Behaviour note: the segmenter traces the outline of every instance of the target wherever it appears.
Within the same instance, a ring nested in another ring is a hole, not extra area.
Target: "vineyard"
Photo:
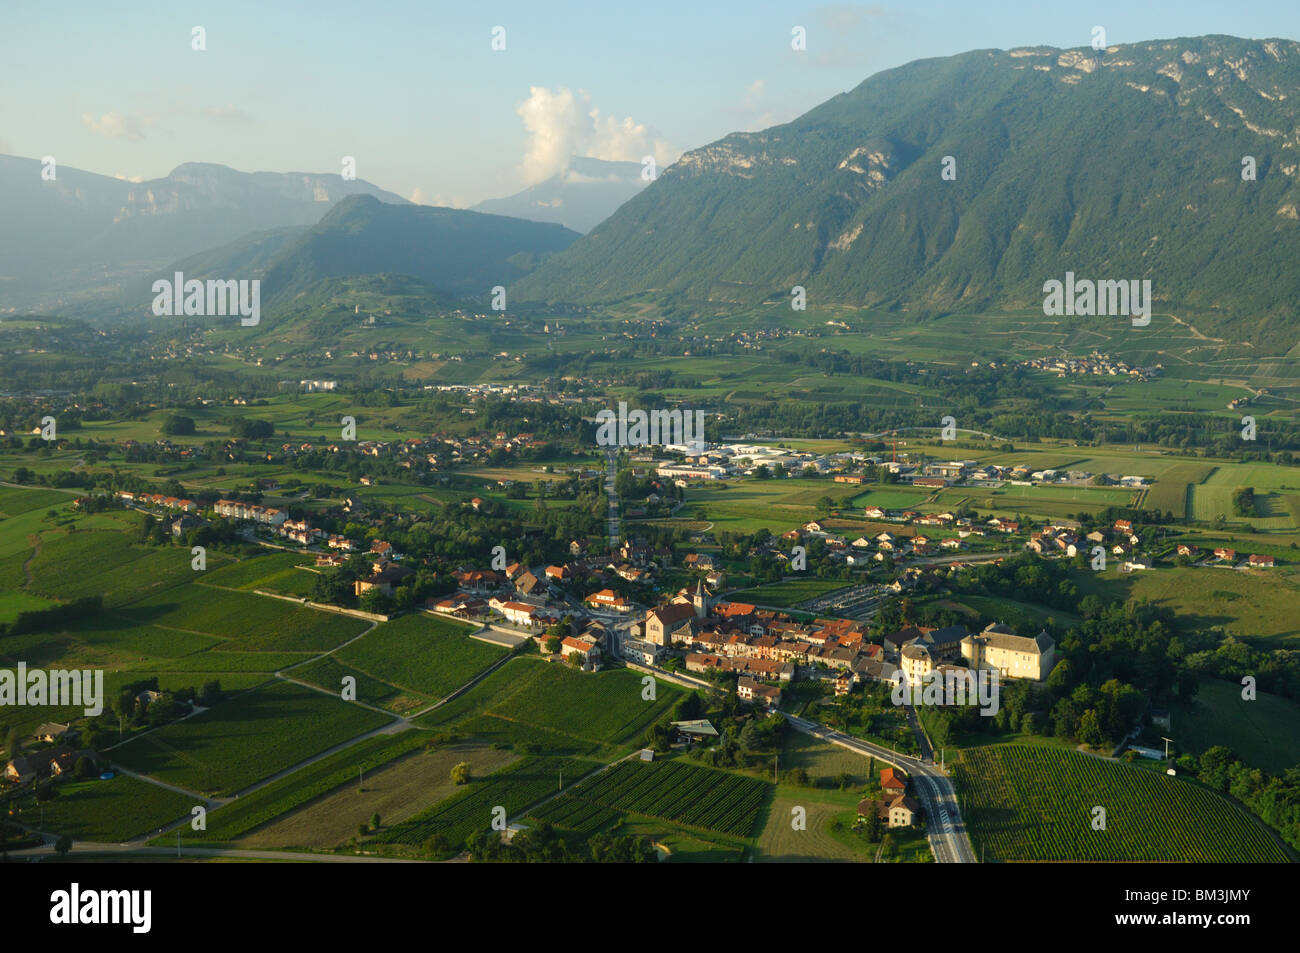
[[[594,802],[570,795],[565,795],[549,802],[529,815],[531,820],[547,823],[583,834],[589,834],[606,827],[611,826],[620,820],[620,814]]]
[[[1013,745],[979,747],[963,751],[956,772],[962,807],[977,855],[988,861],[1066,861],[1286,862],[1289,857],[1262,826],[1222,796],[1189,782],[1126,765],[1059,749]],[[1105,830],[1093,829],[1094,808],[1105,808]]]
[[[527,757],[479,781],[473,782],[463,790],[416,816],[376,835],[374,843],[419,846],[435,834],[444,835],[452,845],[461,845],[470,835],[491,829],[494,807],[503,806],[511,819],[530,805],[559,790],[560,774],[569,779],[576,779],[598,767],[595,762],[577,759]]]
[[[672,822],[743,838],[751,837],[770,784],[766,782],[679,762],[644,763],[625,761],[575,789],[565,800],[611,811],[627,812],[661,818]],[[584,813],[570,805],[549,803],[537,818],[577,830],[593,830],[607,821],[598,812]]]

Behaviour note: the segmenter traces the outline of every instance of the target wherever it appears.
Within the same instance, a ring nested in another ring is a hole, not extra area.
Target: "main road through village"
[[[886,748],[846,735],[821,724],[786,713],[785,717],[790,725],[798,730],[856,752],[894,765],[907,772],[913,779],[916,793],[924,805],[928,827],[928,838],[936,861],[942,863],[972,863],[976,861],[960,812],[955,789],[949,777],[934,765],[932,758],[923,753],[922,759],[913,759]]]

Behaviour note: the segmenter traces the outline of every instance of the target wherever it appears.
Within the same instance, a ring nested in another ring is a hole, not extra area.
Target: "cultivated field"
[[[1261,824],[1220,795],[1191,782],[1074,752],[1042,747],[1007,745],[965,749],[955,767],[964,814],[976,853],[989,861],[1107,861],[1284,862],[1288,856]],[[1105,830],[1093,829],[1095,807],[1105,808]]]
[[[191,791],[220,795],[233,793],[328,748],[389,722],[385,716],[291,683],[281,682],[232,698],[196,716],[176,722],[132,740],[109,753],[111,758],[138,772]]]

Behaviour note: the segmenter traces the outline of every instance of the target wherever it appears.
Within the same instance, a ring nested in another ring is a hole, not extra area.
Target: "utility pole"
[[[362,769],[359,765],[358,770],[358,789],[359,793],[363,793],[362,778]]]
[[[177,830],[177,858],[180,859],[181,857],[181,831],[179,827]]]
[[[1169,745],[1173,740],[1162,736],[1162,739],[1165,743],[1165,760],[1168,760],[1169,756]]]

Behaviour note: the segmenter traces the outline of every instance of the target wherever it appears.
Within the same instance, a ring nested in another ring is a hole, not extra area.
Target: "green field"
[[[197,584],[170,589],[133,604],[122,611],[139,622],[205,633],[227,639],[224,647],[231,650],[256,651],[327,651],[366,630],[368,622],[344,615],[311,609],[283,600],[237,591],[219,590]]]
[[[1196,695],[1190,704],[1171,707],[1171,733],[1180,749],[1200,756],[1207,748],[1217,745],[1229,747],[1249,764],[1278,775],[1300,764],[1300,706],[1286,698],[1262,692],[1253,700],[1243,700],[1241,684],[1211,678],[1202,678]]]
[[[955,767],[963,811],[976,853],[987,861],[1171,861],[1194,862],[1285,862],[1289,857],[1264,827],[1230,801],[1192,782],[1069,751],[1036,746],[1000,745],[964,749]],[[1105,830],[1093,830],[1094,807],[1105,808]]]
[[[508,654],[503,647],[468,638],[476,627],[423,613],[412,613],[380,625],[336,654],[338,661],[383,682],[436,699],[443,697],[465,684],[481,671]]]
[[[1072,576],[1081,594],[1095,593],[1107,601],[1122,602],[1129,599],[1143,599],[1173,609],[1190,625],[1206,627],[1217,626],[1242,639],[1272,644],[1276,647],[1292,647],[1300,638],[1300,627],[1293,609],[1300,599],[1300,575],[1294,567],[1280,567],[1270,570],[1241,571],[1210,567],[1163,568],[1124,574],[1113,568],[1101,573],[1081,572]]]
[[[357,784],[359,772],[368,773],[417,750],[427,742],[429,736],[424,732],[408,731],[392,735],[378,735],[359,742],[210,811],[206,832],[197,832],[187,829],[183,833],[188,842],[227,843],[340,787]]]
[[[0,623],[12,622],[19,614],[46,608],[56,604],[55,602],[20,591],[0,591]]]
[[[435,834],[444,836],[453,847],[460,845],[473,833],[492,830],[494,808],[504,807],[507,819],[513,820],[531,805],[559,789],[561,776],[576,780],[599,766],[591,760],[536,757],[526,757],[478,781],[472,781],[455,794],[412,818],[380,832],[371,840],[375,843],[417,848]]]
[[[804,579],[789,579],[756,588],[742,590],[728,594],[729,600],[785,608],[789,608],[799,603],[851,585],[843,580],[829,580],[813,577]]]
[[[658,818],[686,826],[744,839],[752,835],[771,784],[752,778],[677,761],[642,762],[636,760],[622,762],[579,785],[569,793],[568,797],[607,811],[638,814]],[[548,805],[536,817],[562,825],[560,818],[568,818],[568,826],[594,823],[593,818],[604,817],[599,811],[583,812],[569,804]]]
[[[189,814],[192,808],[201,801],[131,777],[120,774],[111,779],[59,783],[57,796],[44,804],[44,831],[70,835],[75,841],[120,842],[147,833]],[[31,794],[19,800],[23,822],[35,826],[40,813]]]
[[[178,721],[130,741],[109,753],[110,758],[136,771],[191,791],[227,796],[344,741],[381,726],[389,720],[382,715],[288,682],[280,682],[224,701],[197,716]]]
[[[667,713],[683,693],[682,688],[656,681],[654,700],[643,699],[643,676],[625,668],[588,674],[532,657],[513,659],[461,697],[418,719],[420,725],[445,731],[451,730],[502,743],[536,745],[538,750],[588,755],[600,752],[612,754],[640,744],[647,729]]]

